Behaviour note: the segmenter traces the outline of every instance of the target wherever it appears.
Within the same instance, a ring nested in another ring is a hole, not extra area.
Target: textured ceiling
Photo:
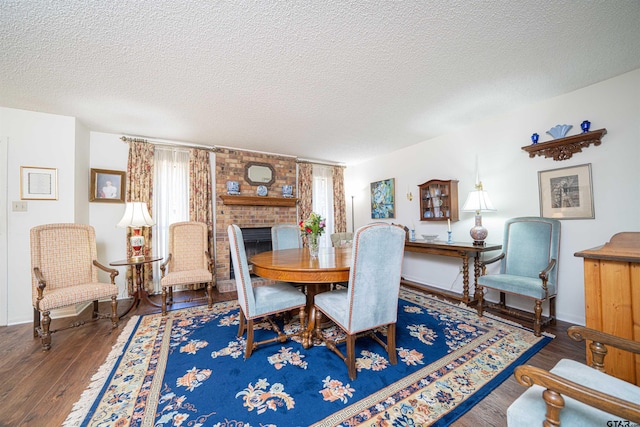
[[[220,145],[346,163],[352,163],[441,135],[480,119],[578,89],[640,67],[640,0],[593,1],[571,0],[547,1],[350,1],[336,0],[264,1],[114,0],[104,1],[2,0],[0,8],[0,106],[75,116],[90,130],[211,145]]]

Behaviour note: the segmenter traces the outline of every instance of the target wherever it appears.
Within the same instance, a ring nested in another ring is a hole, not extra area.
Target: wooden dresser
[[[640,341],[640,232],[624,232],[613,235],[609,242],[601,246],[575,253],[575,256],[584,258],[584,273],[586,326],[601,331],[620,337]],[[640,385],[640,356],[610,347],[605,360],[606,372],[623,380]],[[590,351],[587,351],[587,363],[591,362]]]

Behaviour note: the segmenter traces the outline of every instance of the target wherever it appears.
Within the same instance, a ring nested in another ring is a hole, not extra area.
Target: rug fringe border
[[[62,427],[74,427],[79,425],[85,418],[105,384],[118,360],[123,353],[126,345],[138,322],[139,316],[132,316],[122,330],[115,344],[103,363],[92,377],[89,386],[85,389],[80,398],[73,406],[71,411],[62,425]]]

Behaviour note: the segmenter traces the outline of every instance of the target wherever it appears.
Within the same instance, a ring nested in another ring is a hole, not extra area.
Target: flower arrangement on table
[[[326,220],[319,214],[312,212],[306,220],[300,221],[299,225],[302,236],[307,236],[309,240],[309,246],[311,257],[317,257],[318,253],[318,237],[325,231],[326,225]]]

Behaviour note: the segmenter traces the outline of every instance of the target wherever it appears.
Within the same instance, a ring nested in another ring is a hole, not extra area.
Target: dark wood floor
[[[132,314],[145,314],[159,312],[158,308],[142,305],[122,320],[119,328],[112,330],[110,322],[106,320],[53,334],[51,351],[47,352],[41,350],[40,340],[33,337],[31,324],[27,324],[0,328],[0,422],[0,426],[60,426],[89,383],[91,377],[101,365],[115,342],[124,324]],[[506,408],[525,390],[511,377],[452,425],[473,427],[484,426],[506,426]],[[585,362],[584,344],[575,343],[568,339],[565,331],[569,325],[559,321],[556,326],[546,329],[557,336],[554,340],[530,359],[529,363],[549,370],[562,357]],[[235,292],[219,294],[214,291],[216,301],[236,299]],[[121,301],[119,313],[128,307],[128,301]],[[190,304],[174,305],[179,308]]]

